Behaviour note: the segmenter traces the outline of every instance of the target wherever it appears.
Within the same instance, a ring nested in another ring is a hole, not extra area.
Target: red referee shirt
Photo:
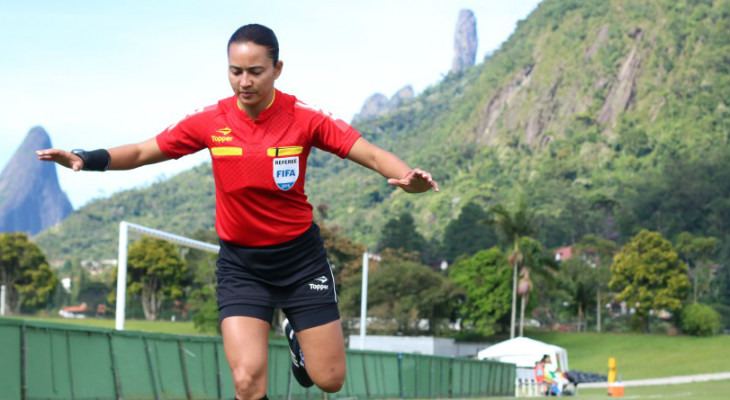
[[[216,186],[216,230],[221,239],[243,246],[265,246],[286,242],[302,234],[312,223],[312,206],[308,203],[304,188],[307,159],[312,146],[333,153],[342,158],[346,157],[354,143],[361,135],[342,120],[336,120],[326,113],[309,107],[292,96],[276,90],[274,103],[253,121],[238,107],[236,97],[232,96],[186,117],[157,136],[157,144],[166,156],[177,159],[205,148],[210,150]]]

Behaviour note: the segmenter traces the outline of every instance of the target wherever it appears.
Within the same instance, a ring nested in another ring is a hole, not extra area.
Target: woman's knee
[[[335,393],[341,390],[345,380],[346,374],[345,370],[343,369],[341,370],[333,370],[326,374],[322,376],[312,377],[313,382],[323,391],[329,393]]]
[[[262,398],[266,393],[266,377],[264,373],[253,372],[242,368],[238,368],[233,371],[233,382],[235,391],[239,400],[256,399]]]

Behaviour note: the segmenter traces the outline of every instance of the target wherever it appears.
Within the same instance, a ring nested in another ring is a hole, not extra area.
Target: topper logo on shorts
[[[299,173],[299,157],[289,157],[275,158],[273,161],[273,175],[275,183],[280,189],[285,191],[291,188],[297,180]]]
[[[327,282],[327,278],[324,276],[320,276],[322,277],[315,278],[314,280],[321,283],[318,284],[314,283],[310,283],[308,284],[311,290],[321,291],[326,290],[328,290],[329,286],[325,284]]]

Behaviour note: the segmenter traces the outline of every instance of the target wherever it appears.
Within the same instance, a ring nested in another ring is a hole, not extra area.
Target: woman
[[[411,168],[398,157],[371,144],[346,123],[305,105],[292,96],[274,89],[274,82],[282,73],[283,63],[278,57],[278,40],[268,27],[254,24],[240,27],[228,42],[228,76],[235,95],[188,116],[153,138],[141,143],[95,151],[46,149],[36,152],[40,160],[56,162],[74,170],[124,170],[183,156],[206,148],[210,150],[216,186],[216,228],[221,244],[216,273],[218,302],[225,353],[231,369],[237,398],[242,400],[266,398],[267,343],[274,308],[282,308],[287,317],[285,332],[292,351],[292,369],[298,381],[306,387],[315,384],[325,392],[339,392],[345,379],[345,350],[333,278],[318,228],[313,222],[312,209],[303,191],[307,157],[312,146],[325,150],[379,172],[392,185],[411,193],[439,190],[428,172]]]

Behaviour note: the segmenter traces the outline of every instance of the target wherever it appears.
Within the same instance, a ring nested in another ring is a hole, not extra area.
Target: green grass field
[[[680,399],[703,400],[727,400],[730,396],[730,380],[697,383],[672,385],[633,387],[625,388],[623,399]],[[605,399],[609,398],[605,389],[580,389],[578,396],[568,397],[577,400],[592,400]]]
[[[546,333],[533,335],[529,337],[566,348],[568,352],[570,369],[607,374],[608,357],[617,358],[618,372],[623,380],[627,380],[730,371],[728,360],[730,353],[730,336],[700,337],[629,334],[564,333]]]
[[[168,321],[125,320],[125,330],[142,331],[160,333],[188,335],[199,335],[203,334],[195,329],[192,321],[178,321],[174,322]],[[114,329],[115,325],[115,320],[111,319],[97,319],[93,318],[79,319],[53,318],[47,318],[22,316],[18,317],[26,320],[85,326]],[[210,332],[209,334],[215,334],[215,332]]]

